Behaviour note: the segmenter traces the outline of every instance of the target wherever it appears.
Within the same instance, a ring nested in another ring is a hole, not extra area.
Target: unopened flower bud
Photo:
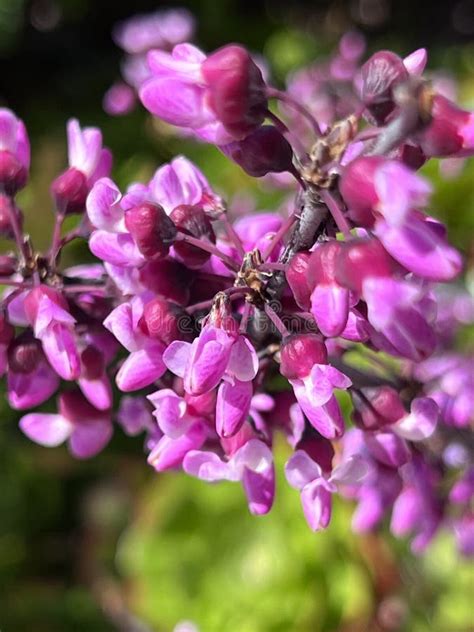
[[[263,123],[266,115],[267,106],[266,87],[260,70],[254,62],[249,54],[243,47],[236,45],[227,45],[208,56],[202,65],[202,74],[208,86],[209,94],[209,104],[229,134],[238,139],[242,139]]]
[[[15,373],[29,374],[35,370],[41,358],[42,354],[40,343],[28,335],[22,335],[10,344],[8,351],[8,359],[9,369]]]
[[[140,320],[139,326],[144,333],[152,338],[159,340],[168,345],[175,340],[180,340],[186,337],[186,323],[189,330],[190,325],[189,318],[184,311],[178,306],[164,299],[158,298],[154,298],[145,305],[142,318]]]
[[[401,58],[391,51],[379,51],[372,56],[362,67],[361,72],[362,81],[361,98],[363,102],[367,107],[368,119],[374,124],[379,125],[383,125],[387,120],[394,109],[395,105],[393,97],[393,89],[399,84],[407,80],[409,76],[408,72]]]
[[[190,294],[190,290],[194,277],[194,273],[177,260],[166,260],[152,261],[140,269],[140,281],[150,290],[178,304],[187,304]]]
[[[87,183],[87,179],[84,173],[74,167],[70,167],[56,178],[51,185],[51,192],[56,205],[57,211],[62,214],[80,213],[84,211],[86,199],[89,192],[89,188]]]
[[[0,193],[0,236],[7,238],[13,238],[14,234],[11,222],[11,214],[15,214],[21,230],[23,222],[23,215],[21,211],[13,202],[11,198],[7,195]]]
[[[261,127],[240,141],[221,146],[221,150],[241,167],[247,173],[253,177],[261,177],[269,173],[278,173],[286,171],[291,171],[293,154],[291,146],[281,133],[274,126],[266,125]]]
[[[299,252],[293,256],[286,271],[286,278],[292,292],[295,300],[299,307],[306,310],[310,308],[311,289],[308,280],[308,273],[309,261],[311,256],[311,252]]]
[[[315,334],[296,334],[288,337],[283,342],[280,353],[281,361],[280,373],[288,379],[302,379],[309,375],[314,364],[327,364],[327,350],[321,338]]]
[[[176,227],[172,221],[161,206],[149,203],[144,203],[126,211],[125,216],[125,223],[127,228],[134,239],[141,253],[147,258],[153,258],[160,259],[166,257],[173,242],[176,236]]]
[[[361,293],[363,283],[367,277],[390,277],[394,268],[392,259],[385,250],[380,242],[376,239],[361,239],[345,243],[337,264],[337,278],[340,284],[351,290]]]
[[[18,262],[15,256],[11,255],[0,255],[0,275],[5,276],[9,276],[15,273],[17,266]]]
[[[391,424],[396,422],[405,416],[406,412],[399,395],[391,386],[383,386],[376,388],[371,388],[363,389],[362,395],[356,391],[352,392],[352,397],[354,408],[352,415],[356,424],[364,429],[373,430],[381,429],[386,425]]]
[[[4,150],[0,152],[0,187],[7,193],[11,195],[15,194],[24,187],[27,181],[28,173],[26,169],[16,157],[9,151]]]
[[[422,149],[428,157],[464,156],[472,155],[474,151],[474,113],[463,110],[442,95],[434,95],[431,113],[431,122],[418,137]]]
[[[215,234],[211,222],[203,209],[198,206],[185,205],[184,204],[177,207],[171,212],[170,217],[178,230],[186,234],[209,242],[215,245],[216,239]],[[174,245],[174,249],[187,265],[192,268],[198,268],[208,261],[210,254],[194,245],[186,243],[185,241],[177,241]]]

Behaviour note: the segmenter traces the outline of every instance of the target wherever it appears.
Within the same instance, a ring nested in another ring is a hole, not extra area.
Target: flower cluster
[[[37,406],[55,394],[63,380],[57,413],[28,412],[19,422],[24,434],[45,447],[66,442],[76,458],[91,457],[103,448],[112,435],[112,379],[123,395],[115,418],[129,436],[144,432],[149,464],[157,471],[179,468],[203,481],[240,481],[253,514],[269,512],[275,495],[274,441],[282,433],[292,452],[284,469],[289,484],[300,491],[304,515],[315,532],[330,525],[332,494],[340,494],[357,502],[352,525],[357,532],[375,528],[391,509],[391,531],[397,536],[411,534],[413,551],[422,551],[442,524],[453,529],[462,553],[473,554],[471,501],[474,488],[467,433],[472,422],[473,358],[455,350],[454,338],[460,327],[474,322],[472,297],[454,283],[464,267],[460,253],[448,242],[445,227],[428,213],[432,186],[416,171],[430,158],[474,154],[474,116],[435,92],[422,75],[427,55],[422,49],[403,59],[386,50],[358,66],[365,45],[356,33],[345,36],[334,59],[324,68],[310,68],[290,78],[287,92],[268,86],[258,66],[243,47],[232,44],[208,55],[186,42],[164,51],[182,37],[186,21],[160,31],[141,17],[118,31],[121,44],[134,56],[149,48],[147,78],[140,82],[140,99],[152,114],[217,147],[254,178],[278,173],[291,198],[288,212],[249,213],[232,221],[225,203],[198,168],[182,155],[159,167],[148,183],[133,183],[122,193],[110,177],[110,157],[97,130],[68,123],[69,168],[52,183],[56,221],[49,253],[37,253],[24,233],[15,195],[26,183],[29,165],[28,142],[23,124],[8,110],[0,111],[0,171],[2,234],[16,241],[17,253],[1,256],[1,283],[6,286],[1,311],[0,366],[6,377],[10,406],[21,411]],[[86,238],[99,263],[61,270],[60,251],[74,238]],[[73,212],[81,217],[73,231],[63,234],[63,219]]]

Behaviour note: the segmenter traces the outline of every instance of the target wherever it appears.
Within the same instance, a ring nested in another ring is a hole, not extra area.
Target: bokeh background
[[[31,444],[17,429],[18,414],[8,409],[2,396],[0,424],[0,629],[4,632],[108,632],[169,632],[182,620],[192,620],[202,632],[467,632],[474,629],[472,568],[456,554],[451,538],[441,534],[423,558],[413,558],[406,543],[395,541],[385,529],[368,537],[354,537],[349,530],[351,506],[338,503],[330,530],[312,535],[301,513],[298,495],[279,479],[277,502],[270,516],[251,518],[240,489],[230,484],[211,486],[175,473],[157,476],[146,464],[141,438],[129,439],[118,429],[106,452],[88,463],[75,462],[63,448],[48,450]],[[104,114],[101,103],[105,91],[118,76],[121,56],[110,35],[115,21],[163,6],[187,6],[198,18],[197,41],[206,50],[237,40],[268,57],[275,82],[281,82],[287,72],[331,51],[344,31],[355,27],[367,37],[368,51],[388,47],[404,55],[423,45],[430,50],[430,69],[440,69],[458,82],[460,103],[474,108],[474,1],[432,2],[425,0],[282,1],[278,0],[207,0],[172,3],[106,0],[0,0],[0,103],[13,109],[28,125],[33,151],[31,184],[21,197],[28,228],[39,248],[47,244],[52,217],[48,186],[65,164],[65,121],[74,115],[84,124],[100,126],[115,156],[114,177],[120,185],[148,177],[157,166],[177,153],[187,153],[204,171],[213,185],[225,196],[255,195],[262,210],[277,202],[275,195],[260,189],[213,148],[170,137],[139,108],[122,119]],[[452,241],[471,258],[474,221],[474,168],[471,163],[446,177],[433,160],[426,174],[436,182],[433,212],[448,223]],[[70,251],[68,258],[90,257],[84,245]],[[277,451],[280,468],[286,456],[283,444]]]

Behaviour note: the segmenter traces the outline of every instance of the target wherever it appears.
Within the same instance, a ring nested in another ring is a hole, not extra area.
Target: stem
[[[19,252],[23,259],[25,263],[27,259],[27,252],[25,246],[21,229],[19,224],[18,217],[15,211],[15,205],[13,197],[9,196],[9,202],[6,206],[8,211],[9,221],[12,228],[16,244]]]
[[[266,263],[261,265],[257,268],[260,270],[266,272],[281,271],[285,271],[287,267],[286,264],[278,262],[264,262]]]
[[[265,303],[265,312],[268,317],[282,336],[284,338],[288,336],[289,332],[280,318],[270,305],[267,303]]]
[[[26,284],[25,282],[21,281],[16,281],[8,279],[4,279],[0,277],[0,285],[10,286],[25,289],[32,287],[30,284]]]
[[[61,231],[65,216],[63,213],[57,213],[55,218],[55,222],[53,232],[50,249],[50,253],[49,260],[51,266],[54,266],[61,246]]]
[[[226,254],[219,250],[216,246],[212,244],[186,234],[182,233],[178,233],[177,239],[178,239],[203,250],[221,259],[231,270],[235,271],[239,271],[239,265],[230,257]]]
[[[282,225],[274,235],[269,244],[265,250],[262,255],[263,261],[266,261],[271,254],[278,243],[287,233],[296,221],[298,217],[294,211],[283,223]]]
[[[245,251],[241,240],[228,218],[226,210],[221,214],[221,220],[223,221],[225,229],[227,233],[229,240],[233,243],[241,257],[244,257]]]
[[[274,113],[271,110],[267,109],[266,116],[273,122],[275,126],[283,135],[287,135],[289,137],[290,143],[296,151],[299,157],[307,156],[306,149],[304,145],[295,133],[291,131],[281,119]]]
[[[242,335],[246,332],[249,319],[253,311],[253,307],[249,302],[245,302],[244,308],[239,328],[239,331]]]
[[[193,313],[200,310],[207,309],[212,307],[215,301],[215,297],[208,300],[193,304],[185,308],[189,313]],[[237,298],[241,295],[246,294],[250,291],[247,287],[232,287],[222,291],[229,297],[230,300]]]
[[[62,288],[64,292],[69,293],[93,292],[99,291],[104,292],[106,287],[102,285],[92,285],[94,284],[86,285],[75,284],[73,285],[67,285]]]
[[[267,88],[267,95],[268,97],[277,99],[292,106],[296,110],[303,116],[307,119],[315,133],[319,138],[322,134],[319,124],[310,112],[300,103],[289,94],[286,92],[278,90],[274,88]]]
[[[339,203],[333,195],[327,190],[321,189],[321,196],[328,208],[339,230],[344,234],[345,238],[350,238],[350,226],[343,214],[342,209]]]

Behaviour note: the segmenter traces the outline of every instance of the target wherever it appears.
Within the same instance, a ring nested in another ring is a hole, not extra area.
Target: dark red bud
[[[18,262],[15,256],[11,255],[0,255],[0,275],[5,276],[9,276],[15,273],[17,269]]]
[[[343,248],[343,243],[336,241],[329,241],[317,247],[311,255],[308,264],[308,279],[309,285],[312,289],[319,284],[331,284],[336,283],[336,266],[341,256]]]
[[[108,418],[108,411],[101,411],[97,409],[84,397],[80,391],[76,390],[64,392],[59,396],[58,403],[59,414],[72,422],[82,423],[87,422],[87,420],[97,419],[103,417]]]
[[[212,225],[208,217],[202,208],[198,206],[184,205],[180,205],[173,210],[170,217],[178,230],[186,234],[209,242],[215,245],[216,237]],[[198,268],[208,261],[210,254],[195,246],[182,241],[177,241],[174,245],[175,250],[187,265],[192,268]]]
[[[242,168],[247,173],[253,177],[261,177],[272,172],[277,173],[292,170],[292,162],[293,154],[291,146],[281,133],[273,126],[265,125],[250,134],[243,140],[220,147],[222,151]]]
[[[92,345],[88,345],[81,353],[81,358],[82,368],[81,375],[89,380],[94,380],[99,378],[104,374],[105,364],[104,356],[101,350]]]
[[[393,91],[396,86],[408,79],[409,74],[400,57],[391,51],[379,51],[372,56],[361,68],[362,85],[361,98],[364,103],[367,107],[366,116],[372,124],[382,125],[385,123],[394,109],[395,105],[393,98]]]
[[[125,216],[125,223],[127,228],[134,239],[141,253],[147,258],[153,258],[160,259],[166,257],[173,242],[176,236],[176,227],[172,221],[161,206],[150,203],[144,203],[126,211]]]
[[[369,228],[373,226],[375,219],[373,211],[379,200],[374,185],[374,177],[376,170],[387,161],[379,156],[372,156],[358,158],[351,162],[344,171],[340,179],[340,191],[348,208],[348,213],[351,219],[357,224],[364,227]]]
[[[389,424],[393,424],[405,416],[406,412],[399,395],[394,389],[388,386],[377,388],[363,389],[362,395],[356,391],[352,392],[352,397],[354,408],[352,416],[355,423],[362,428],[370,430],[375,430],[380,429]]]
[[[140,321],[139,326],[144,333],[152,338],[159,340],[168,345],[175,340],[181,340],[187,338],[192,332],[192,322],[190,317],[178,306],[164,299],[156,298],[145,304],[143,315]]]
[[[0,186],[8,195],[14,195],[25,186],[28,176],[27,170],[11,152],[7,150],[0,150]]]
[[[281,361],[280,372],[288,379],[302,379],[306,377],[310,374],[312,367],[316,364],[327,364],[327,352],[326,347],[322,339],[317,334],[297,334],[287,337],[283,342],[280,353]]]
[[[332,469],[332,461],[335,453],[332,445],[330,441],[322,436],[314,435],[303,439],[297,444],[296,449],[305,451],[310,457],[314,461],[320,465],[321,469],[325,472],[330,472]]]
[[[42,352],[40,344],[38,341],[28,336],[20,336],[11,343],[8,349],[8,361],[9,369],[14,372],[17,373],[29,374],[35,370],[42,356]]]
[[[75,168],[71,167],[57,177],[53,182],[51,186],[51,192],[58,212],[64,214],[80,213],[84,211],[86,199],[89,192],[86,175]]]
[[[14,337],[15,331],[14,327],[9,323],[5,314],[5,313],[0,312],[0,345],[8,345]]]
[[[140,269],[140,280],[148,289],[161,296],[181,305],[186,305],[189,299],[190,293],[190,287],[194,278],[194,273],[176,260],[169,260],[151,261]]]
[[[250,55],[243,47],[236,45],[227,45],[207,57],[202,66],[202,73],[209,89],[209,104],[230,135],[239,140],[243,138],[263,123],[267,108],[266,87],[260,70],[253,61]]]
[[[345,243],[342,254],[338,261],[337,270],[337,279],[341,285],[351,290],[361,293],[364,280],[371,277],[388,277],[392,274],[394,267],[391,258],[377,239],[361,239]]]
[[[308,280],[308,273],[309,261],[311,256],[311,252],[299,252],[293,256],[286,271],[286,278],[295,300],[299,307],[305,310],[310,309],[311,297],[311,289]]]
[[[44,296],[46,296],[60,307],[68,311],[68,305],[66,300],[62,294],[57,290],[45,285],[40,285],[29,292],[24,302],[25,312],[30,324],[34,325],[37,316],[39,305]]]
[[[413,170],[418,170],[426,163],[427,158],[419,145],[409,143],[405,143],[400,146],[388,154],[389,158],[401,161],[408,167]]]
[[[428,126],[418,137],[421,147],[427,156],[432,157],[445,157],[456,154],[462,150],[465,141],[461,135],[461,128],[468,123],[471,113],[461,109],[442,95],[435,95],[432,106],[431,115],[431,122]]]

